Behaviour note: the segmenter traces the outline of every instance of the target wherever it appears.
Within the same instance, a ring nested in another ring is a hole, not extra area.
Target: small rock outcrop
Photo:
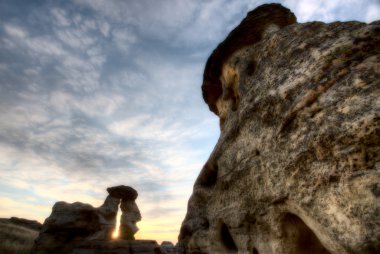
[[[172,242],[167,241],[163,241],[161,244],[161,250],[163,254],[177,254],[178,249],[174,246]]]
[[[380,49],[380,21],[369,24],[357,22],[337,22],[326,24],[321,22],[295,23],[295,17],[289,10],[277,4],[268,4],[248,13],[247,17],[213,52],[206,64],[202,89],[204,98],[210,109],[220,117],[221,135],[215,147],[196,180],[179,236],[179,246],[185,254],[228,253],[292,254],[307,253],[380,253]]]
[[[89,253],[93,254],[104,253],[159,253],[159,246],[155,241],[147,240],[134,241],[134,235],[138,230],[136,223],[141,220],[141,214],[135,202],[137,195],[137,191],[128,186],[117,186],[106,189],[109,194],[101,207],[95,208],[88,204],[77,202],[71,204],[64,202],[57,202],[53,207],[51,215],[45,221],[39,235],[34,244],[34,251],[37,253],[60,253],[64,254],[71,253]],[[116,225],[116,216],[121,202],[122,218],[123,223],[120,227],[120,231],[125,233],[118,241],[112,241],[112,235]]]
[[[22,218],[14,217],[9,218],[11,219],[4,219],[7,220],[11,223],[15,224],[16,225],[22,226],[33,230],[40,231],[42,227],[42,224],[35,220],[31,220]]]

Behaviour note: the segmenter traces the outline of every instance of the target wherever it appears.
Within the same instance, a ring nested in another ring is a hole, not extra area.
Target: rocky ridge
[[[0,222],[7,222],[30,229],[38,231],[41,230],[42,226],[42,224],[35,220],[31,220],[22,218],[14,217],[10,217],[12,218],[0,218]]]
[[[210,109],[221,118],[221,131],[219,140],[196,180],[179,237],[179,243],[184,253],[274,253],[278,254],[317,253],[380,253],[380,39],[380,21],[367,24],[356,22],[336,22],[328,24],[320,22],[300,23],[289,22],[282,26],[271,20],[288,20],[293,15],[288,9],[276,4],[270,4],[249,13],[244,24],[244,29],[235,28],[232,33],[239,31],[238,36],[229,35],[211,55],[206,65],[202,88],[204,98]],[[237,41],[254,36],[258,37],[249,45],[241,44]],[[243,33],[250,26],[257,26],[255,35]],[[231,51],[223,52],[224,45],[241,45]],[[275,19],[271,18],[272,13],[276,13]]]

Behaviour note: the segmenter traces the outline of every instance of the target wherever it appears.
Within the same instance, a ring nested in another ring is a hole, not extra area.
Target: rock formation
[[[42,224],[35,220],[31,220],[22,218],[14,217],[12,217],[8,219],[0,219],[0,221],[6,221],[11,223],[17,225],[34,230],[39,231],[41,230],[42,226]]]
[[[107,188],[107,193],[108,191],[109,195],[115,198],[125,200],[131,200],[135,201],[138,196],[138,194],[136,190],[131,187],[122,185],[121,185],[119,186],[118,186]]]
[[[94,254],[109,253],[147,253],[159,253],[160,250],[158,244],[154,241],[149,240],[129,241],[124,240],[134,240],[134,235],[138,230],[136,222],[141,220],[141,215],[135,201],[137,197],[137,191],[130,187],[126,186],[117,186],[106,189],[109,194],[102,206],[95,208],[88,204],[77,202],[71,204],[64,202],[58,202],[53,206],[52,213],[45,221],[39,236],[35,241],[34,250],[38,253],[78,253]],[[119,241],[111,241],[112,234],[116,226],[116,219],[118,208],[121,202],[122,218],[123,222],[119,229],[123,232],[127,232]]]
[[[227,113],[228,107],[225,106],[227,101],[232,110],[236,108],[240,100],[237,90],[237,74],[233,68],[224,66],[233,53],[242,48],[257,43],[268,32],[279,29],[296,22],[296,18],[292,12],[278,4],[265,4],[248,13],[247,16],[228,36],[213,52],[207,61],[204,72],[202,90],[203,98],[207,103],[211,111],[218,115],[220,119],[221,127],[222,127]]]
[[[164,253],[162,254],[176,254],[178,250],[177,249],[173,244],[173,243],[168,241],[164,241],[162,242],[160,247],[162,252]]]
[[[278,254],[317,253],[380,253],[380,55],[380,21],[367,24],[356,22],[336,22],[328,24],[317,22],[297,24],[290,11],[278,5],[271,4],[260,7],[250,13],[236,29],[220,44],[207,61],[202,88],[204,98],[211,110],[221,117],[221,135],[213,151],[196,180],[179,236],[179,244],[185,253],[274,253]]]
[[[120,239],[134,240],[134,234],[138,231],[138,227],[136,225],[137,222],[141,220],[141,215],[139,210],[134,200],[122,200],[120,207],[122,212],[120,223],[119,236]]]
[[[128,186],[118,186],[112,187],[107,189],[109,195],[115,198],[121,199],[121,203],[120,207],[122,212],[119,231],[119,238],[127,240],[135,240],[134,236],[138,229],[136,223],[142,219],[141,214],[135,201],[138,195],[136,190]]]

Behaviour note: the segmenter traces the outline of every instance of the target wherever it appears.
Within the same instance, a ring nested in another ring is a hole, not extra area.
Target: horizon
[[[212,51],[245,16],[247,12],[266,2],[245,0],[231,1],[148,1],[105,1],[101,0],[37,1],[16,0],[0,2],[0,92],[0,204],[0,217],[19,217],[43,222],[50,214],[52,206],[58,201],[89,203],[95,207],[101,206],[107,195],[106,187],[126,184],[136,189],[139,195],[136,201],[142,214],[136,239],[149,239],[176,243],[182,221],[186,214],[187,204],[195,180],[219,138],[219,120],[202,100],[201,87],[204,64]],[[355,20],[368,23],[380,19],[380,4],[377,0],[355,1],[334,1],[288,0],[271,2],[280,3],[295,13],[299,23],[314,21],[330,22]]]

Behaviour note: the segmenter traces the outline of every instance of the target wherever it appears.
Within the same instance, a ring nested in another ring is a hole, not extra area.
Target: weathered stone
[[[134,200],[122,200],[120,207],[122,212],[120,223],[119,234],[119,238],[122,239],[128,240],[132,240],[136,239],[134,237],[135,233],[139,230],[136,224],[139,221],[141,221],[141,214]]]
[[[136,199],[138,195],[137,191],[131,187],[122,185],[118,186],[107,188],[107,192],[108,192],[110,196],[120,199],[127,200],[136,200]]]
[[[156,241],[152,240],[137,240],[131,241],[121,240],[103,241],[99,241],[93,240],[95,241],[88,241],[81,244],[73,250],[70,254],[161,254],[160,248]]]
[[[88,204],[85,204],[78,202],[71,204],[64,202],[58,202],[53,206],[52,213],[45,221],[39,236],[36,240],[34,247],[37,252],[42,253],[67,253],[79,242],[94,235],[101,230],[101,224],[99,218],[99,213],[97,209]]]
[[[9,218],[11,219],[5,219],[14,224],[18,225],[34,230],[40,231],[42,227],[42,224],[35,220],[31,220],[22,218],[14,217]]]
[[[101,226],[99,230],[95,234],[88,238],[90,239],[105,240],[109,239],[108,240],[112,238],[113,231],[115,230],[116,223],[116,219],[119,203],[120,205],[120,200],[109,195],[108,195],[103,205],[98,208],[97,210],[100,216],[97,218],[99,218],[99,222]]]
[[[156,241],[152,240],[137,240],[133,241],[130,241],[131,245],[131,253],[134,254],[162,254],[162,253],[159,246]]]
[[[161,250],[163,253],[164,254],[176,254],[178,250],[177,249],[173,244],[172,242],[167,241],[163,241],[161,244]]]
[[[235,73],[234,68],[229,68],[224,65],[234,52],[242,48],[255,43],[261,40],[265,33],[273,31],[296,22],[296,18],[290,10],[278,4],[265,4],[248,13],[246,18],[228,35],[227,39],[222,42],[218,46],[213,52],[207,61],[204,72],[202,88],[203,98],[209,106],[210,110],[219,116],[221,127],[222,127],[229,107],[235,110],[241,100],[237,91],[237,73]],[[228,80],[223,79],[228,78]]]
[[[272,27],[270,7],[260,23],[258,39],[254,44],[236,48],[220,63],[221,71],[215,73],[217,82],[205,75],[204,87],[214,87],[203,94],[211,110],[218,114],[223,111],[222,131],[218,142],[195,182],[193,192],[188,204],[188,211],[181,228],[179,244],[185,253],[289,253],[380,253],[380,202],[379,198],[380,176],[380,21],[367,24],[356,22],[337,22],[329,24],[318,22],[290,25],[277,30],[264,31],[263,27]],[[248,35],[243,32],[236,37],[229,36],[223,44],[234,45]]]

